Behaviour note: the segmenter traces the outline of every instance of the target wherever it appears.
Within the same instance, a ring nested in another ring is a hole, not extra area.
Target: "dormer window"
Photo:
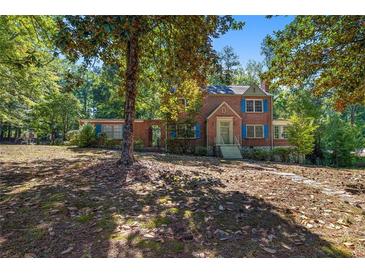
[[[246,99],[246,112],[263,112],[263,100],[261,99]]]

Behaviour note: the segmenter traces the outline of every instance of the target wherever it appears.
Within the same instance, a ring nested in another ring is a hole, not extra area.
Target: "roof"
[[[271,96],[271,95],[256,85],[248,86],[227,86],[213,85],[207,87],[207,91],[209,94],[218,95],[244,95],[246,92],[251,91],[251,92],[257,90],[267,96]],[[253,95],[255,94],[250,94]]]
[[[240,95],[244,94],[244,92],[251,86],[220,86],[216,85],[218,86],[208,86],[207,89],[208,93],[211,94],[225,94]]]

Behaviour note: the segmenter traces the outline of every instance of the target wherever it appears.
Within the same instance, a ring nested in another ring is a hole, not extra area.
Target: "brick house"
[[[134,139],[142,140],[145,147],[165,147],[167,139],[188,139],[194,146],[205,146],[210,154],[213,154],[217,147],[230,146],[237,146],[241,148],[249,148],[260,147],[271,148],[275,146],[287,146],[286,131],[287,121],[283,120],[273,120],[272,97],[265,89],[255,85],[249,86],[208,86],[204,94],[202,108],[196,118],[196,124],[173,124],[167,125],[163,120],[135,120],[134,125]],[[121,140],[124,120],[116,119],[94,119],[92,120],[81,120],[80,124],[90,123],[95,125],[97,134],[101,132],[105,132],[109,138]],[[183,97],[180,101],[185,104],[187,103]]]

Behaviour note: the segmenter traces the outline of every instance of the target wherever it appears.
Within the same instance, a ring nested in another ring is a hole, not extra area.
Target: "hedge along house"
[[[180,123],[166,125],[165,121],[159,120],[134,120],[134,140],[142,140],[145,147],[156,147],[166,148],[166,141],[173,142],[176,140],[184,140],[194,146],[203,146],[207,148],[208,154],[221,154],[223,148],[235,148],[240,149],[260,147],[271,148],[275,146],[287,146],[288,144],[286,137],[286,126],[288,122],[284,120],[273,120],[273,110],[272,97],[263,86],[262,88],[256,85],[250,86],[208,86],[204,94],[202,107],[196,118],[196,123],[192,124]],[[96,119],[92,120],[81,120],[81,124],[90,123],[95,125],[97,134],[105,132],[110,139],[121,139],[122,135],[124,120],[102,119]],[[181,104],[187,104],[185,98],[180,98]],[[154,141],[158,135],[158,144]]]

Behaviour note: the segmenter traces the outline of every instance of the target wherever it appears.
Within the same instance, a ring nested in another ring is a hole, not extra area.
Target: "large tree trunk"
[[[125,85],[126,83],[125,106],[124,112],[125,114],[125,124],[123,132],[122,152],[120,162],[121,165],[127,166],[132,165],[134,161],[133,150],[133,123],[135,115],[135,103],[137,92],[138,71],[139,63],[139,52],[138,35],[137,31],[132,30],[129,36],[129,40],[127,44],[127,59],[126,78]],[[131,22],[134,24],[139,22]]]

